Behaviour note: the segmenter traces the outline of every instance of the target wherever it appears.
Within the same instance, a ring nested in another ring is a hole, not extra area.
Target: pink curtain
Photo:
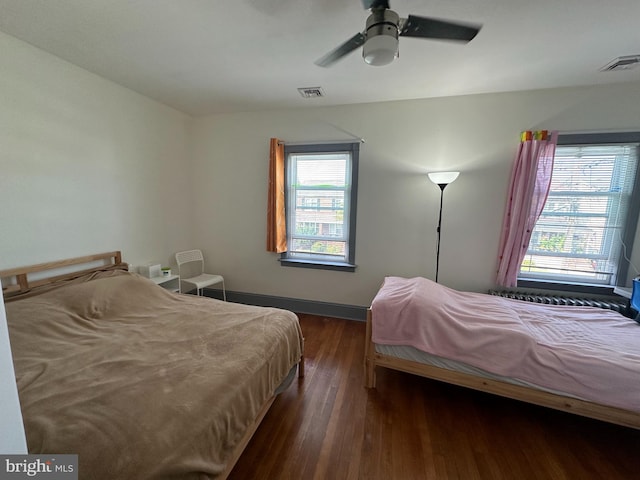
[[[553,167],[553,162],[558,133],[553,131],[550,136],[546,130],[540,131],[526,131],[522,133],[511,177],[499,248],[497,279],[497,284],[506,287],[516,287],[520,267],[527,250],[533,229],[545,205],[550,186]]]

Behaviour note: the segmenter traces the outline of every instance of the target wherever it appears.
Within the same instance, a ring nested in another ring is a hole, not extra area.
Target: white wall
[[[189,158],[190,154],[190,117],[103,79],[0,32],[0,206],[0,269],[112,250],[122,250],[126,261],[137,264],[153,261],[167,263],[171,254],[192,244]]]
[[[439,189],[427,180],[427,171],[460,170],[462,175],[445,190],[440,271],[440,282],[458,289],[484,291],[494,286],[497,247],[511,165],[521,130],[541,128],[569,131],[640,129],[640,84],[625,84],[613,86],[559,89],[323,108],[217,115],[196,119],[194,127],[194,183],[196,222],[195,242],[205,251],[210,269],[224,274],[231,290],[356,305],[368,305],[385,275],[434,277]],[[265,252],[268,139],[274,136],[290,142],[346,139],[345,130],[365,139],[361,148],[356,255],[357,271],[352,273],[280,267],[275,255]]]

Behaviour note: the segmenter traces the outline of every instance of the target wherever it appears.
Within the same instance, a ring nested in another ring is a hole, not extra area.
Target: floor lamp
[[[461,172],[434,172],[428,174],[429,178],[433,183],[438,185],[441,191],[440,201],[439,217],[437,231],[437,248],[435,281],[438,282],[439,264],[440,249],[441,229],[442,217],[443,195],[445,187],[449,184],[456,180],[460,173]]]

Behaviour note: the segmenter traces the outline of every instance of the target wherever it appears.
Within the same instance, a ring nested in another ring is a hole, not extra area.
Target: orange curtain
[[[286,234],[285,193],[285,175],[284,144],[276,138],[270,138],[269,178],[268,199],[267,214],[267,251],[271,252],[280,253],[287,251]]]

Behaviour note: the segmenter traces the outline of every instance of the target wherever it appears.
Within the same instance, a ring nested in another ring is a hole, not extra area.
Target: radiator
[[[494,290],[490,290],[488,294],[514,299],[544,304],[559,305],[587,306],[613,310],[631,318],[632,315],[628,300],[620,297],[587,298],[559,295],[554,295],[520,291],[513,291],[504,290],[500,291]]]

